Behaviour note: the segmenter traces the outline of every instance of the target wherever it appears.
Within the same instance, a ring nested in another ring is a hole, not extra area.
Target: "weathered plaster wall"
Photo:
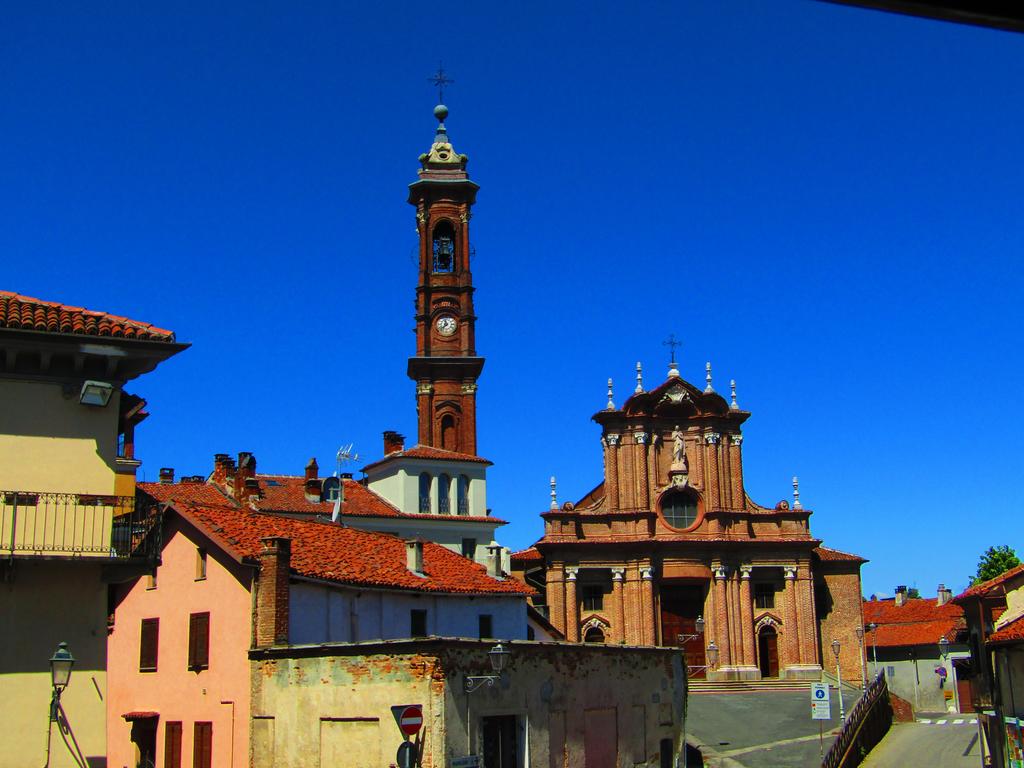
[[[956,680],[953,664],[954,659],[970,658],[966,646],[952,646],[944,659],[936,645],[877,649],[877,669],[886,674],[889,689],[912,705],[917,712],[944,712],[956,709]],[[867,669],[869,678],[874,674],[873,653],[869,644],[868,651],[869,660]],[[947,674],[944,685],[940,685],[940,677],[935,670],[939,666],[945,667]],[[952,698],[947,698],[946,694],[951,694]]]

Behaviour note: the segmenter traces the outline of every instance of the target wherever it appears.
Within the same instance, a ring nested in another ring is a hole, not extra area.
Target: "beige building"
[[[46,719],[52,690],[48,661],[60,642],[66,642],[76,662],[61,704],[84,758],[105,762],[106,631],[108,584],[150,567],[156,553],[146,521],[135,509],[134,427],[146,417],[145,400],[124,391],[124,385],[188,346],[174,342],[174,333],[124,318],[0,291],[0,574],[4,583],[0,602],[0,719],[7,737],[5,765],[38,767],[48,760],[51,766],[75,765],[55,726],[47,737]]]
[[[502,673],[496,676],[489,657],[494,641],[430,638],[371,643],[283,646],[251,650],[252,690],[252,765],[258,768],[328,765],[340,768],[378,768],[395,763],[403,738],[392,708],[419,704],[423,729],[412,738],[423,768],[478,764],[490,768],[521,768],[525,766],[605,767],[683,765],[686,686],[682,654],[678,649],[615,647],[513,641],[500,644],[507,654]]]

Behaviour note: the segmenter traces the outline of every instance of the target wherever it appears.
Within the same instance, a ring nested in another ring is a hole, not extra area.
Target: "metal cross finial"
[[[558,509],[556,489],[556,478],[553,476],[551,476],[550,481],[550,495],[551,499],[550,504],[550,509],[554,511]]]
[[[667,340],[663,342],[663,346],[667,346],[671,348],[671,357],[670,362],[672,367],[674,367],[676,363],[675,354],[675,348],[680,346],[683,344],[675,338],[674,333],[671,333]]]
[[[443,62],[439,61],[439,65],[437,73],[428,78],[428,82],[439,88],[439,103],[444,104],[444,89],[446,85],[453,84],[455,81],[448,78],[443,68]]]
[[[643,392],[642,379],[642,364],[638,361],[636,364],[636,372],[637,370],[636,378],[637,384],[634,392],[638,394]]]

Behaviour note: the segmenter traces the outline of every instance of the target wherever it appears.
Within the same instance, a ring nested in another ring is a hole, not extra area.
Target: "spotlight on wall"
[[[80,395],[80,403],[84,405],[104,407],[108,404],[113,392],[113,385],[105,382],[88,380],[83,383]]]

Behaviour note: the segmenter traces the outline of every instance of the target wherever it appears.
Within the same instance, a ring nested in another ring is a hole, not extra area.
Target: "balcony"
[[[153,509],[137,510],[133,497],[16,491],[0,491],[0,556],[19,557],[48,557],[115,560],[155,560],[159,553],[160,542],[159,514]]]

